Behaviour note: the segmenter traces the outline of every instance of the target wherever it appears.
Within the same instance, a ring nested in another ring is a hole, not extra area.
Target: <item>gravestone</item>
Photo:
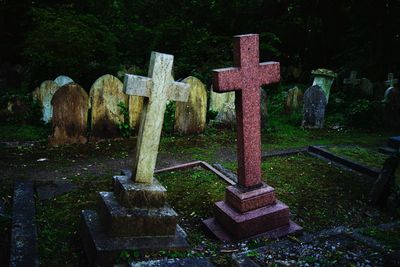
[[[230,92],[225,94],[221,94],[215,93],[211,88],[210,97],[210,105],[209,109],[212,111],[217,112],[216,116],[215,121],[222,124],[231,124],[235,123],[236,119],[235,106],[235,94],[234,92]]]
[[[301,90],[296,86],[290,89],[289,88],[285,101],[285,111],[286,113],[290,113],[298,109],[302,106],[303,96],[303,94]]]
[[[194,77],[188,77],[182,81],[190,85],[189,92],[189,97],[187,102],[177,102],[176,105],[175,116],[174,131],[183,134],[187,134],[200,133],[204,131],[206,123],[207,103],[207,92],[204,84],[198,79]]]
[[[143,109],[143,104],[144,98],[140,96],[128,96],[129,108],[129,123],[131,128],[136,132],[137,132],[139,127],[140,121],[140,116]]]
[[[391,87],[395,87],[396,84],[397,86],[398,80],[399,79],[394,79],[394,75],[393,73],[389,73],[388,75],[388,79],[389,80],[385,81],[385,85],[389,87],[389,88]]]
[[[357,79],[357,71],[351,71],[350,76],[349,78],[345,78],[343,82],[344,84],[352,86],[356,86],[356,85],[360,84],[361,80],[359,79]]]
[[[275,83],[280,80],[280,64],[276,62],[259,63],[259,36],[254,34],[234,36],[234,61],[235,67],[213,70],[213,87],[216,92],[222,93],[234,90],[236,101],[237,134],[238,182],[236,186],[230,186],[226,188],[225,200],[214,203],[215,217],[202,221],[210,231],[221,240],[227,241],[244,239],[262,234],[266,236],[281,236],[301,230],[299,226],[289,220],[289,207],[276,199],[274,189],[263,182],[261,175],[261,140],[260,117],[260,85]]]
[[[365,96],[372,97],[374,93],[374,86],[372,82],[368,79],[366,78],[362,78],[359,86],[361,90]]]
[[[313,86],[308,88],[305,93],[303,99],[303,116],[302,127],[309,128],[323,128],[324,125],[325,111],[327,103],[325,94],[319,86]]]
[[[79,85],[75,83],[70,83],[57,90],[52,99],[51,103],[53,107],[52,134],[49,139],[49,143],[52,145],[69,144],[73,144],[77,143],[81,144],[86,143],[87,139],[86,137],[87,131],[88,107],[88,96],[84,89]]]
[[[337,76],[333,71],[325,69],[318,69],[312,71],[312,76],[313,74],[314,78],[312,86],[319,85],[322,90],[324,93],[326,97],[326,103],[330,102],[329,101],[330,90],[334,80]]]
[[[57,77],[54,81],[56,83],[61,87],[70,83],[71,83],[75,82],[69,77],[64,75],[61,75]]]
[[[42,120],[46,123],[50,122],[53,116],[53,106],[51,105],[51,101],[56,91],[60,88],[58,84],[53,81],[49,80],[42,82],[40,86],[33,92],[33,97],[38,101],[39,101],[42,107]]]
[[[121,136],[118,124],[124,123],[124,117],[118,105],[122,102],[128,108],[128,97],[124,94],[122,81],[112,75],[106,74],[97,79],[92,86],[90,90],[91,114],[91,140],[111,139]]]
[[[114,192],[100,192],[99,213],[88,210],[83,210],[82,215],[84,222],[83,237],[84,247],[91,263],[96,266],[112,265],[120,253],[125,250],[154,251],[169,249],[180,249],[188,247],[183,230],[177,224],[177,213],[166,204],[166,189],[153,177],[160,139],[166,105],[168,100],[181,101],[188,101],[188,85],[184,83],[174,82],[172,75],[173,56],[152,51],[149,69],[149,77],[125,74],[124,92],[130,95],[137,95],[145,97],[136,147],[133,171],[124,172],[119,176],[114,176]]]
[[[350,86],[359,88],[364,95],[369,97],[373,96],[373,84],[366,78],[357,79],[357,71],[351,71],[350,76],[349,78],[345,78],[343,82],[345,84]]]
[[[387,127],[398,128],[400,128],[400,94],[399,89],[394,87],[390,87],[385,91],[384,98],[384,122]]]

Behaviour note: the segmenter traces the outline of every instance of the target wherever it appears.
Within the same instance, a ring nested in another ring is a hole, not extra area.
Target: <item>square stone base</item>
[[[118,201],[122,206],[130,208],[142,207],[147,208],[159,208],[164,206],[166,202],[166,190],[154,177],[152,184],[137,183],[133,181],[130,177],[126,176],[114,176],[114,189],[115,195]]]
[[[175,236],[159,237],[112,237],[106,234],[105,230],[101,224],[98,216],[96,212],[91,210],[82,210],[81,235],[84,248],[90,265],[93,266],[112,266],[122,251],[128,251],[137,250],[141,252],[153,252],[161,250],[184,250],[189,248],[189,244],[185,241],[186,236],[185,231],[177,225]]]
[[[215,211],[215,218],[208,219],[203,221],[204,225],[218,238],[223,241],[234,241],[257,237],[263,235],[270,238],[283,236],[292,233],[302,231],[301,227],[289,220],[289,210],[288,206],[281,202],[276,200],[274,204],[269,205],[245,212],[241,212],[231,206],[230,203],[223,201],[216,202],[214,207]]]
[[[276,200],[275,192],[273,188],[264,183],[261,187],[254,189],[244,189],[237,186],[228,186],[226,189],[226,202],[241,213],[256,209],[270,205],[275,204]]]
[[[106,226],[106,230],[109,235],[116,236],[171,236],[175,235],[177,222],[177,213],[171,208],[167,206],[159,208],[127,208],[120,205],[117,201],[112,192],[99,192],[99,213],[102,223]]]
[[[294,221],[289,220],[289,224],[275,229],[271,230],[255,235],[244,238],[243,239],[253,239],[261,237],[269,238],[270,239],[274,239],[286,236],[291,234],[293,235],[297,235],[302,233],[302,227],[293,222]],[[231,234],[225,230],[223,226],[219,224],[215,218],[208,218],[210,219],[203,220],[203,224],[208,231],[221,241],[226,242],[233,242],[242,240],[242,239],[238,239]]]

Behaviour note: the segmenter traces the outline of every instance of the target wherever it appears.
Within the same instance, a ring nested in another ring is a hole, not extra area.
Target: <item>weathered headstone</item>
[[[296,86],[288,90],[287,95],[285,101],[285,111],[286,113],[290,113],[298,109],[302,106],[303,96],[303,92]]]
[[[124,117],[118,105],[122,102],[128,108],[128,97],[124,94],[122,81],[112,75],[106,74],[97,79],[92,86],[90,91],[91,113],[91,139],[95,140],[115,138],[121,136],[118,124],[124,123]]]
[[[61,75],[57,77],[54,81],[56,83],[61,87],[70,83],[74,83],[74,81],[69,77],[67,76]]]
[[[210,105],[209,109],[212,111],[217,112],[217,117],[216,115],[215,121],[222,124],[231,124],[235,123],[236,119],[235,104],[235,94],[234,92],[230,92],[225,94],[220,94],[216,93],[212,90],[211,89],[210,96]]]
[[[234,63],[236,67],[214,70],[213,75],[213,87],[215,91],[221,93],[229,91],[235,91],[236,103],[237,127],[238,185],[227,187],[225,201],[215,202],[215,217],[204,221],[205,226],[221,240],[234,240],[246,238],[261,234],[272,236],[271,230],[277,237],[300,230],[301,228],[289,220],[289,207],[276,200],[274,189],[263,182],[261,175],[261,142],[260,119],[260,85],[278,82],[280,78],[280,64],[276,62],[259,63],[259,36],[255,34],[244,35],[235,36],[234,43]]]
[[[53,107],[51,103],[52,98],[56,91],[60,88],[58,84],[53,81],[49,80],[42,82],[40,86],[33,92],[33,96],[36,100],[40,102],[42,106],[42,120],[46,123],[50,122],[53,116]]]
[[[302,127],[309,128],[323,128],[324,125],[325,111],[327,103],[325,94],[319,86],[313,86],[308,88],[305,93],[303,99],[303,116]]]
[[[359,85],[361,90],[364,94],[365,95],[369,97],[373,96],[374,92],[374,86],[370,80],[366,78],[362,78],[361,81],[360,85]]]
[[[155,166],[157,156],[163,121],[167,100],[186,102],[189,96],[188,85],[184,83],[172,82],[173,78],[171,73],[172,69],[173,56],[153,52],[151,58],[151,66],[149,70],[149,78],[140,76],[126,75],[124,84],[125,92],[130,95],[137,95],[149,98],[144,107],[142,112],[134,166],[133,170],[135,181],[145,183],[151,183]]]
[[[189,93],[189,97],[187,102],[177,102],[176,105],[175,116],[174,131],[183,134],[187,134],[200,133],[204,131],[206,123],[207,103],[207,92],[204,84],[198,79],[194,77],[188,77],[182,81],[190,85]]]
[[[123,172],[121,176],[114,176],[114,192],[100,192],[100,202],[99,213],[87,210],[81,211],[84,221],[83,238],[84,246],[87,254],[93,256],[88,260],[94,265],[111,265],[121,251],[133,249],[143,251],[167,249],[180,249],[188,247],[183,230],[177,224],[177,214],[173,209],[166,205],[166,190],[153,176],[166,106],[168,100],[187,101],[188,97],[188,84],[175,82],[172,75],[173,56],[152,51],[149,69],[149,77],[145,77],[126,74],[124,84],[124,91],[130,95],[146,96],[141,117],[133,169],[132,172]]]
[[[52,145],[81,143],[86,143],[87,139],[86,137],[87,131],[88,107],[88,96],[84,89],[79,85],[75,83],[71,83],[61,87],[61,88],[57,90],[52,99],[51,103],[53,107],[53,115],[52,124],[53,132],[49,139],[49,143]]]
[[[140,121],[140,116],[143,109],[143,104],[144,98],[140,96],[128,96],[129,108],[129,123],[131,128],[136,132],[137,132],[139,127]]]
[[[386,126],[396,128],[400,128],[400,93],[399,89],[398,89],[394,87],[391,87],[386,90],[384,97],[384,122]]]
[[[333,71],[325,69],[318,69],[312,71],[312,76],[313,74],[314,78],[312,86],[319,85],[322,90],[324,93],[326,97],[326,103],[330,102],[329,101],[330,90],[334,80],[337,76]]]

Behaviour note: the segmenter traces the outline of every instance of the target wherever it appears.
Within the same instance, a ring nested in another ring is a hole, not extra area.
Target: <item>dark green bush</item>
[[[372,101],[365,99],[359,99],[349,105],[346,111],[347,123],[349,126],[362,127],[378,127],[382,126],[383,110],[383,106],[381,101]]]

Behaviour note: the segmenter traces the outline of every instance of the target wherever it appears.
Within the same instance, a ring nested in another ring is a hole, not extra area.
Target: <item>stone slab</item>
[[[233,235],[237,239],[241,239],[249,237],[287,225],[289,225],[289,207],[278,200],[276,204],[264,207],[243,213],[240,213],[223,201],[215,203],[214,209],[215,211],[215,217],[219,223],[223,226],[225,230]]]
[[[142,208],[137,208],[129,209],[119,205],[112,192],[99,192],[99,216],[106,228],[107,233],[114,236],[172,236],[175,234],[177,222],[177,213],[171,208],[166,206],[161,208],[154,209]]]
[[[169,259],[155,260],[136,262],[132,262],[129,267],[182,267],[186,266],[195,267],[210,267],[215,266],[206,259],[204,258],[184,258],[182,259]]]
[[[175,235],[171,237],[114,237],[107,235],[105,229],[101,224],[97,212],[90,210],[82,210],[81,235],[85,252],[91,266],[112,266],[122,251],[127,250],[137,250],[141,252],[153,252],[161,250],[184,250],[190,247],[185,239],[186,235],[182,228],[178,224]]]
[[[37,239],[37,232],[35,216],[35,206],[33,185],[33,181],[17,181],[15,185],[13,201],[12,229],[11,231],[10,266],[14,267],[21,266],[27,267],[34,266],[39,266]]]
[[[388,144],[389,146],[390,147],[394,149],[397,149],[397,151],[400,147],[400,136],[396,136],[389,138]]]
[[[114,188],[115,196],[120,204],[125,207],[130,208],[142,207],[151,208],[159,208],[164,206],[166,202],[166,190],[154,177],[152,184],[135,183],[132,179],[128,178],[128,176],[115,176],[114,183]]]
[[[275,204],[276,200],[275,192],[273,188],[264,183],[263,182],[263,186],[255,189],[249,189],[243,188],[236,186],[228,186],[226,189],[226,193],[225,198],[227,203],[238,211],[242,213],[270,205]]]
[[[263,237],[270,239],[274,239],[283,237],[289,235],[296,235],[301,234],[303,229],[293,221],[289,220],[289,224],[279,228],[264,232],[260,234],[248,237],[245,239],[253,239]],[[225,230],[223,226],[217,222],[216,218],[210,218],[203,221],[204,225],[208,231],[221,241],[226,242],[233,242],[242,240],[243,239],[238,239]]]

